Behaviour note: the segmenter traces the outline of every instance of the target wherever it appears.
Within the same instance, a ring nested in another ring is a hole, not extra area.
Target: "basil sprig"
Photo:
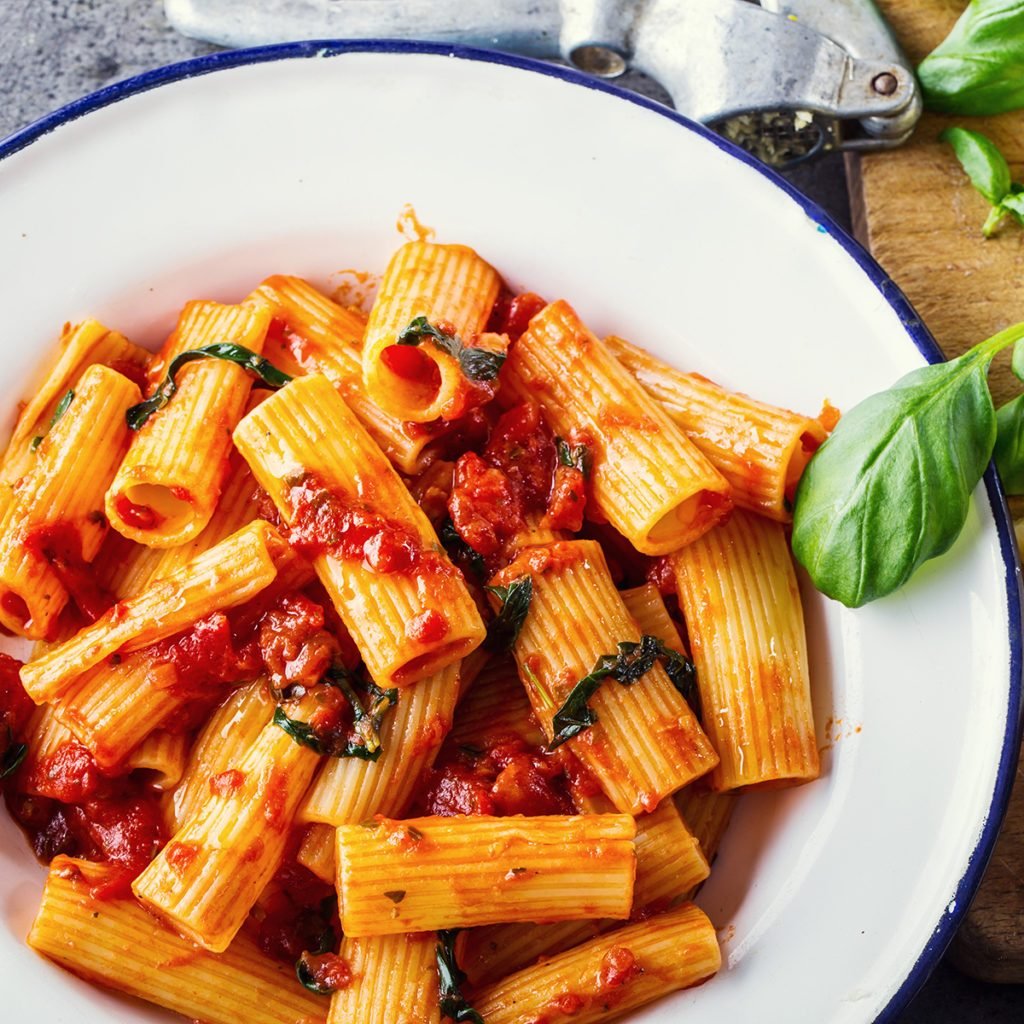
[[[430,323],[426,316],[418,316],[411,321],[409,325],[400,332],[397,338],[397,344],[417,346],[425,341],[429,341],[446,353],[457,359],[465,377],[475,382],[488,382],[496,378],[506,358],[505,353],[478,347],[468,347],[456,336],[442,331]]]
[[[987,373],[995,354],[1024,337],[1024,324],[1016,324],[949,362],[923,367],[904,376],[889,390],[870,396],[846,413],[806,467],[796,494],[792,540],[793,551],[820,591],[852,608],[891,593],[906,582],[924,562],[948,550],[962,530],[973,491],[993,453],[997,435],[997,418],[987,384]],[[1013,482],[1022,469],[1019,463],[1003,468]],[[1005,429],[1007,452],[1012,451],[1010,428]]]
[[[23,743],[14,743],[14,732],[8,725],[7,730],[7,744],[0,758],[0,780],[13,774],[19,767],[27,755],[29,747]]]
[[[466,974],[459,968],[454,949],[458,929],[438,930],[438,942],[435,949],[438,976],[440,1009],[441,1015],[450,1019],[458,1024],[484,1024],[484,1019],[467,1001],[461,991],[461,986],[466,980]]]
[[[993,142],[982,133],[958,127],[950,127],[942,132],[940,138],[951,145],[963,169],[974,187],[991,204],[991,210],[982,227],[982,233],[987,238],[992,236],[1006,217],[1011,216],[1020,224],[1024,225],[1024,185],[1011,181],[1011,172],[1007,161]]]
[[[500,586],[488,586],[484,589],[496,595],[502,603],[500,611],[488,627],[486,643],[490,649],[498,651],[508,651],[514,646],[529,610],[533,594],[533,583],[530,575],[516,578],[508,587]]]
[[[69,389],[62,397],[56,406],[46,432],[47,434],[58,423],[67,411],[75,397],[75,390]],[[34,436],[30,444],[30,450],[34,452],[37,450],[44,440],[45,434]]]
[[[232,362],[258,378],[262,385],[275,390],[284,386],[293,379],[258,354],[243,346],[233,343],[221,342],[179,353],[171,362],[164,380],[151,397],[129,408],[125,414],[130,429],[137,430],[157,411],[165,407],[177,390],[176,375],[183,366],[192,361],[211,358]]]
[[[670,679],[689,701],[696,692],[696,672],[692,662],[682,654],[669,648],[655,636],[644,634],[639,642],[621,642],[617,644],[617,653],[600,656],[590,673],[578,681],[554,716],[552,722],[553,739],[548,746],[549,751],[556,749],[568,740],[597,723],[598,717],[588,703],[606,679],[612,678],[622,685],[631,686],[641,679],[660,658],[664,661]]]
[[[1024,0],[971,0],[947,37],[917,68],[925,105],[933,111],[959,115],[992,115],[1024,107]]]
[[[382,689],[367,677],[360,685],[369,700],[365,704],[348,673],[340,668],[333,668],[325,676],[323,681],[340,689],[350,703],[353,713],[353,726],[359,740],[343,740],[339,737],[324,737],[307,723],[290,718],[279,705],[275,710],[272,721],[296,742],[322,755],[338,758],[352,757],[373,762],[377,761],[383,752],[379,731],[386,713],[398,702],[398,688]]]

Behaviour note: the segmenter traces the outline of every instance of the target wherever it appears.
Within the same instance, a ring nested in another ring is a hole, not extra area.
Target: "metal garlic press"
[[[772,166],[783,169],[831,150],[869,150],[896,146],[908,138],[921,112],[920,93],[912,70],[876,6],[865,0],[581,0],[164,0],[168,21],[185,35],[232,47],[303,39],[368,38],[415,39],[474,45],[547,59],[560,59],[589,74],[609,79],[637,70],[661,84],[679,112],[706,124]]]

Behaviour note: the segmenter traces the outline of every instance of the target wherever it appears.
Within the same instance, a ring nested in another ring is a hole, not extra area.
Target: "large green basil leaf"
[[[997,412],[997,438],[994,450],[994,457],[999,474],[1005,490],[1010,495],[1024,495],[1024,394],[999,408]]]
[[[1024,107],[1024,0],[971,0],[949,35],[917,68],[926,107],[937,112],[962,115],[991,115]]]
[[[922,563],[948,550],[958,535],[966,518],[970,497],[991,456],[996,435],[996,418],[985,375],[995,352],[1022,334],[1019,327],[1012,337],[1007,331],[951,362],[924,367],[907,374],[890,390],[871,396],[846,413],[805,470],[796,496],[792,542],[794,553],[822,592],[853,608],[890,593],[906,582]]]

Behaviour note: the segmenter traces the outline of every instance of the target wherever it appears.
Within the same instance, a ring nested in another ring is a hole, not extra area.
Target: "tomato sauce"
[[[458,748],[440,760],[431,773],[421,800],[423,814],[446,816],[473,814],[494,816],[572,814],[574,810],[561,758],[557,754],[549,755],[517,738],[499,739],[486,750]]]
[[[86,622],[94,622],[115,603],[115,597],[99,585],[94,578],[94,571],[82,554],[82,539],[80,529],[68,522],[55,522],[33,528],[26,536],[24,541],[25,547],[48,562]],[[106,528],[106,520],[101,511],[96,511],[91,518],[97,525]]]
[[[114,501],[114,507],[117,515],[126,525],[139,530],[151,530],[160,526],[166,518],[150,506],[132,503],[124,494],[118,494]]]
[[[500,334],[506,334],[511,342],[518,341],[527,328],[531,319],[547,305],[546,301],[532,292],[514,294],[505,288],[499,296],[492,311],[487,327],[487,331]]]

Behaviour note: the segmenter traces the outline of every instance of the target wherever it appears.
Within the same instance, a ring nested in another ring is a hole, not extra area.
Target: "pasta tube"
[[[184,733],[174,733],[158,730],[149,734],[128,756],[125,766],[131,771],[142,771],[148,773],[148,780],[151,787],[160,792],[170,791],[178,784],[183,774],[188,752],[189,737]]]
[[[116,652],[131,653],[183,630],[210,613],[239,605],[267,587],[277,575],[276,559],[283,559],[288,551],[276,530],[263,520],[256,520],[162,580],[157,581],[136,596],[120,602],[97,621],[45,655],[22,666],[21,679],[26,691],[37,702],[57,700],[68,690],[75,679]]]
[[[620,595],[627,610],[637,625],[641,633],[655,636],[671,649],[682,653],[685,649],[677,628],[669,614],[662,595],[654,584],[648,583],[641,586],[621,591]]]
[[[67,393],[76,389],[79,380],[90,367],[97,364],[104,365],[135,382],[144,382],[151,354],[95,320],[87,320],[76,326],[65,325],[60,341],[57,360],[49,370],[43,384],[20,412],[0,468],[0,508],[9,499],[13,485],[36,464],[37,438],[45,435]]]
[[[192,539],[206,527],[217,503],[231,448],[230,435],[242,415],[252,382],[241,367],[220,359],[202,359],[187,363],[176,372],[177,390],[167,405],[153,414],[136,433],[106,497],[107,518],[119,533],[151,547],[172,547]],[[185,305],[175,330],[161,351],[157,366],[166,373],[176,356],[215,343],[232,343],[260,353],[271,314],[263,304],[228,306],[199,300]]]
[[[139,399],[139,388],[124,376],[104,366],[93,365],[82,375],[67,409],[38,446],[36,466],[21,479],[0,521],[0,623],[12,632],[35,639],[46,637],[69,598],[65,583],[81,562],[92,562],[107,532],[103,511],[103,494],[129,444],[124,412]]]
[[[488,1024],[534,1024],[539,1018],[557,1024],[570,1020],[575,1024],[587,1024],[617,1016],[678,989],[698,984],[715,974],[722,964],[714,927],[703,912],[690,903],[679,908],[600,937],[516,973],[480,991],[474,998],[474,1007]]]
[[[604,340],[612,354],[622,363],[727,480],[734,504],[781,522],[791,521],[791,502],[804,467],[828,434],[821,422],[723,388],[699,374],[681,372],[620,338],[610,337]]]
[[[345,936],[339,952],[352,974],[352,983],[333,994],[327,1024],[440,1024],[438,977],[435,951],[437,937],[433,932],[356,938]]]
[[[400,419],[418,423],[458,418],[466,407],[467,392],[473,387],[457,357],[429,339],[416,346],[401,343],[401,336],[417,318],[425,318],[430,326],[471,346],[484,331],[502,283],[497,272],[468,247],[412,241],[397,250],[386,269],[367,324],[363,354],[363,372],[367,395],[380,407]],[[497,346],[495,339],[484,348]]]
[[[600,917],[627,918],[632,901],[635,860],[633,845],[636,824],[628,814],[566,817],[433,817],[398,821],[382,818],[360,825],[341,825],[337,831],[337,868],[343,932],[348,936],[365,936],[490,924],[506,921],[556,921]]]
[[[794,784],[816,778],[820,770],[811,701],[803,614],[796,577],[783,527],[747,512],[737,510],[728,523],[670,558],[697,668],[702,706],[713,710],[705,724],[722,761],[711,776],[712,788],[726,790],[761,784]]]
[[[289,375],[321,374],[328,378],[380,448],[402,472],[411,475],[419,474],[436,457],[437,437],[445,428],[434,425],[413,429],[402,419],[386,411],[370,398],[363,381],[362,352],[366,319],[360,312],[338,305],[301,278],[276,275],[265,280],[254,294],[271,306],[274,318],[265,348],[267,358]]]
[[[197,737],[189,755],[180,784],[174,790],[171,810],[172,832],[176,832],[190,820],[209,796],[211,780],[222,772],[235,768],[255,742],[272,717],[275,705],[270,696],[265,680],[261,678],[244,687],[234,690],[209,718]]]
[[[326,378],[312,375],[294,381],[249,413],[235,430],[235,443],[292,530],[293,542],[311,556],[316,571],[362,655],[372,678],[380,685],[405,686],[432,675],[476,649],[485,635],[484,625],[464,581],[443,552],[432,527],[386,458]]]
[[[615,653],[617,643],[640,641],[641,634],[616,591],[600,546],[594,541],[575,541],[524,550],[493,582],[505,585],[525,576],[532,578],[532,602],[513,651],[535,715],[550,740],[554,736],[553,719],[579,681],[590,673],[601,656]],[[618,811],[635,814],[654,809],[664,797],[714,768],[718,757],[693,714],[659,663],[654,665],[637,684],[627,687],[608,679],[587,702],[598,721],[568,741],[569,748],[593,774]]]
[[[675,795],[675,803],[683,819],[698,841],[705,857],[709,863],[713,861],[728,825],[737,797],[736,793],[726,792],[720,793],[707,788],[702,784],[695,784],[685,788]]]
[[[255,743],[233,770],[211,779],[210,792],[194,817],[187,822],[131,885],[136,897],[157,916],[169,922],[175,930],[207,949],[220,953],[230,945],[259,895],[280,864],[296,807],[316,768],[320,755],[298,742],[274,721],[265,726]],[[308,694],[294,707],[289,707],[288,718],[307,723],[318,707],[315,694]]]
[[[551,303],[537,314],[510,353],[503,379],[506,388],[519,400],[539,400],[546,421],[556,435],[569,437],[573,431],[585,433],[593,447],[590,480],[593,500],[606,519],[642,553],[661,556],[689,543],[723,519],[731,506],[728,483],[661,408],[589,330],[565,301]]]
[[[28,937],[30,947],[81,977],[210,1024],[301,1024],[321,1024],[325,1019],[325,1000],[304,990],[294,978],[294,969],[264,956],[249,937],[242,933],[223,954],[214,954],[198,948],[157,923],[133,898],[95,898],[90,891],[111,877],[110,866],[59,856],[52,862],[39,911]]]
[[[335,846],[336,840],[334,826],[320,824],[312,824],[306,829],[296,854],[296,860],[324,882],[333,885],[336,877]]]

